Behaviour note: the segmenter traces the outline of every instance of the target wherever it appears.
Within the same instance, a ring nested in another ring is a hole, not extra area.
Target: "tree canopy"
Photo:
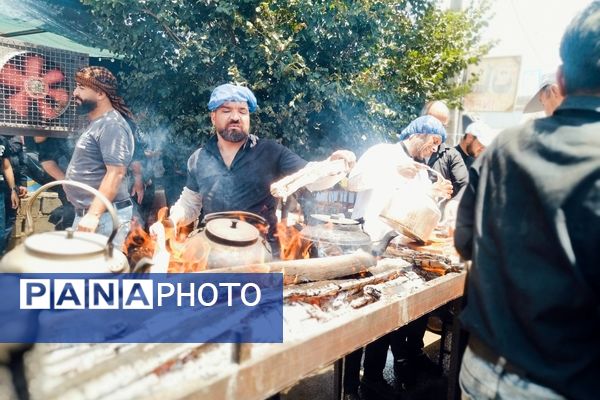
[[[129,68],[121,77],[126,98],[141,118],[141,124],[151,132],[155,129],[166,133],[169,140],[197,147],[212,132],[206,104],[212,89],[221,83],[232,82],[246,85],[254,91],[260,106],[252,120],[252,130],[262,137],[278,138],[286,145],[310,159],[319,158],[337,148],[347,148],[359,151],[375,142],[391,138],[417,114],[427,99],[446,99],[451,105],[457,105],[472,83],[458,78],[461,71],[487,52],[489,45],[481,42],[480,35],[488,8],[484,2],[460,12],[440,10],[435,0],[158,0],[80,0],[91,9],[95,28],[110,51],[120,55]]]

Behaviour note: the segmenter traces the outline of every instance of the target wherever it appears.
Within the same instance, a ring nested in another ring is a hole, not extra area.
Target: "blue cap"
[[[439,120],[432,116],[426,115],[417,118],[410,122],[410,124],[403,130],[399,136],[399,140],[404,140],[415,134],[432,134],[441,136],[443,143],[446,139],[446,131],[443,125]]]
[[[251,90],[245,87],[231,84],[224,84],[217,87],[212,91],[208,106],[209,110],[213,111],[226,102],[247,102],[248,106],[250,112],[255,112],[257,105],[257,100]]]

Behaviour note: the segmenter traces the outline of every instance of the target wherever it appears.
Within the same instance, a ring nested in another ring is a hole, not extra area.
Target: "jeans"
[[[565,398],[552,390],[546,387],[534,383],[529,380],[518,375],[506,372],[500,364],[493,364],[482,359],[473,353],[468,346],[463,357],[459,378],[459,382],[462,392],[462,400],[471,400],[491,399],[500,400],[565,400]]]
[[[5,252],[8,242],[10,238],[10,234],[12,230],[8,230],[6,227],[6,220],[7,216],[5,213],[5,203],[4,198],[0,203],[0,256]],[[3,189],[0,193],[4,193]],[[9,195],[10,197],[10,192]]]
[[[2,210],[4,214],[4,227],[2,231],[2,252],[10,241],[14,228],[17,215],[17,209],[13,209],[12,206],[11,195],[12,191],[5,182],[0,183],[0,187],[2,187],[2,191],[0,193],[3,193],[4,199],[4,206]]]
[[[118,231],[113,241],[114,248],[121,251],[125,240],[130,230],[130,226],[133,213],[133,206],[129,206],[124,208],[116,210],[117,215],[119,222],[119,226]],[[100,217],[96,232],[97,233],[108,237],[111,234],[113,226],[112,219],[108,212],[104,212]],[[81,217],[76,215],[72,226],[75,230]]]

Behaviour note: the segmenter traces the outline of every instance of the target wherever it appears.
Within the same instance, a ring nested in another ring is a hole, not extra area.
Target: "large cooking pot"
[[[327,215],[319,214],[312,214],[311,217],[312,222],[301,230],[300,237],[304,240],[311,242],[311,246],[309,252],[311,258],[335,256],[352,253],[359,249],[377,256],[381,255],[389,243],[398,234],[395,232],[390,232],[379,242],[372,242],[370,236],[363,230],[361,221],[347,218],[342,214]]]
[[[26,217],[25,240],[4,256],[0,262],[0,271],[18,273],[117,273],[129,271],[129,265],[124,254],[113,248],[112,240],[117,233],[119,225],[117,215],[112,205],[105,196],[95,189],[85,184],[72,181],[55,181],[44,185],[35,192],[27,203],[24,210]],[[113,229],[109,237],[89,232],[76,232],[72,230],[37,233],[33,233],[34,229],[31,209],[37,197],[43,192],[50,188],[59,185],[73,186],[91,192],[101,200],[111,216],[113,224]]]
[[[434,198],[424,191],[412,191],[408,194],[404,187],[398,187],[391,195],[386,205],[380,213],[380,217],[389,225],[406,236],[419,242],[424,243],[428,240],[441,219],[441,212],[437,202]],[[430,171],[437,175],[439,179],[443,179],[440,173],[430,168],[426,168]]]
[[[268,222],[260,216],[252,213],[235,211],[207,214],[203,221],[203,227],[192,232],[188,237],[183,247],[182,259],[187,260],[192,260],[195,265],[212,269],[252,264],[258,264],[271,261],[272,257],[271,249],[266,239],[266,233],[268,229]]]

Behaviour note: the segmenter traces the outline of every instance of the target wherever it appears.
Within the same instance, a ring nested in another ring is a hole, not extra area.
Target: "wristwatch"
[[[15,186],[10,189],[13,190],[15,193],[19,194],[19,190],[17,186]]]

